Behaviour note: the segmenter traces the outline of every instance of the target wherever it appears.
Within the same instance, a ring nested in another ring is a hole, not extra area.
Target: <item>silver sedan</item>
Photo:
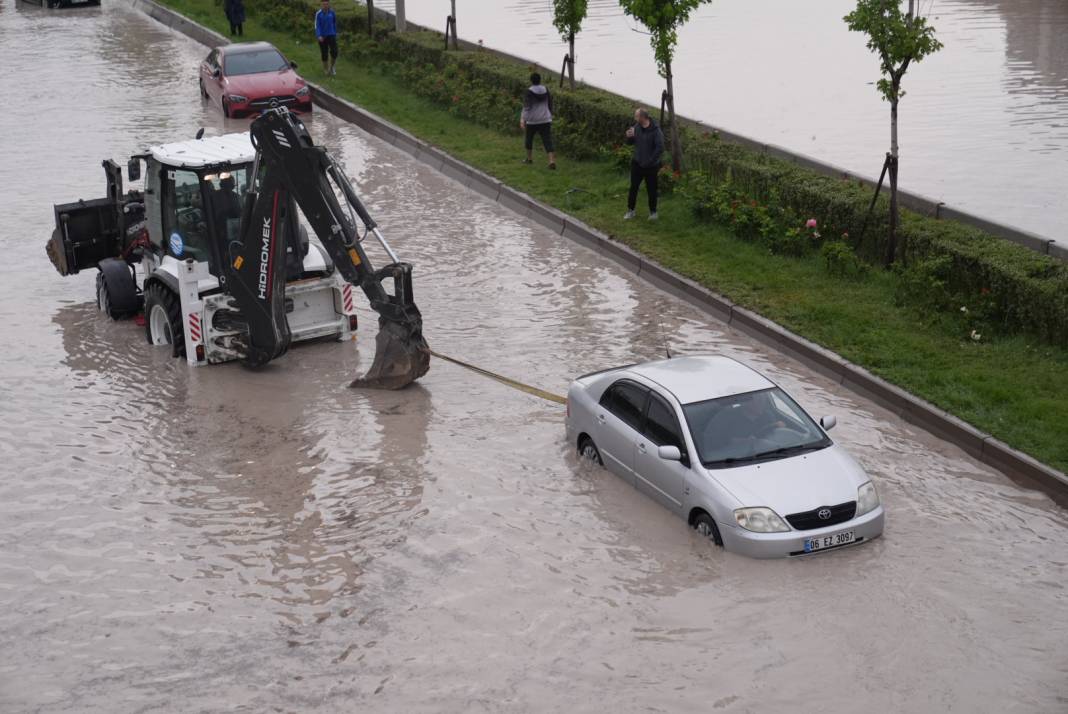
[[[687,520],[690,526],[726,549],[754,557],[797,556],[857,544],[882,535],[885,514],[875,487],[862,468],[826,434],[835,425],[835,417],[825,417],[817,424],[791,397],[766,377],[733,359],[717,356],[687,356],[606,370],[582,376],[570,385],[567,403],[567,436],[583,457],[603,465]]]

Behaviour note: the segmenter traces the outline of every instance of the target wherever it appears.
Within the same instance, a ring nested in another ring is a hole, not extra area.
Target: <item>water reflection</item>
[[[1006,82],[1009,91],[1032,91],[1043,95],[1050,89],[1059,98],[1068,97],[1068,10],[1065,3],[1059,0],[974,0],[978,4],[995,7],[1005,24],[1006,54],[1012,70]],[[1027,72],[1030,67],[1034,73]]]

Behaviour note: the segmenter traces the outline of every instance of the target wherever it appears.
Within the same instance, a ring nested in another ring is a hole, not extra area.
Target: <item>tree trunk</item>
[[[368,20],[368,31],[369,35],[373,40],[374,34],[374,4],[373,0],[367,0]]]
[[[575,63],[575,36],[573,32],[569,34],[569,61],[568,65],[569,73],[569,81],[571,90],[575,91],[575,71],[574,67]]]
[[[668,114],[670,126],[671,142],[672,168],[673,172],[681,172],[682,168],[682,147],[679,134],[675,111],[673,83],[673,75],[671,69],[670,62],[665,66],[668,95]]]
[[[451,16],[453,20],[452,25],[452,46],[454,50],[458,50],[458,36],[456,20],[456,0],[451,0]]]
[[[406,32],[405,0],[396,0],[395,7],[396,31],[399,32]]]
[[[886,265],[891,265],[896,258],[897,248],[898,202],[897,192],[898,184],[898,134],[897,130],[898,110],[898,100],[891,100],[891,154],[889,167],[890,189],[890,208],[888,241],[885,261]]]

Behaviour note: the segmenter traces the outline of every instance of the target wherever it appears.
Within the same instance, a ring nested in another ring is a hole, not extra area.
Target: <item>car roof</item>
[[[227,45],[221,46],[217,48],[221,54],[237,54],[247,52],[269,49],[278,50],[273,44],[265,41],[233,43]]]
[[[254,160],[255,152],[248,131],[220,136],[209,137],[153,146],[149,148],[149,154],[163,165],[182,168],[201,168],[208,165],[224,163],[247,163]]]
[[[751,368],[731,358],[711,356],[682,356],[635,365],[624,369],[621,373],[632,373],[654,382],[673,394],[682,405],[775,387],[771,381]]]

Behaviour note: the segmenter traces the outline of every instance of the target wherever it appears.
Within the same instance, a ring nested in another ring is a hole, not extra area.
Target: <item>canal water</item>
[[[888,510],[886,535],[870,544],[805,560],[752,561],[717,550],[670,514],[603,470],[582,465],[564,439],[562,408],[440,362],[415,387],[395,393],[353,391],[345,385],[371,362],[374,321],[366,309],[358,342],[300,346],[256,373],[235,364],[193,369],[146,345],[142,327],[104,319],[93,306],[93,274],[59,278],[44,255],[54,202],[103,194],[102,158],[122,159],[152,143],[248,129],[198,100],[195,66],[207,50],[117,3],[78,13],[0,3],[0,56],[5,94],[24,97],[20,110],[0,113],[0,193],[4,198],[0,274],[0,712],[224,711],[792,711],[811,701],[824,711],[1064,711],[1068,702],[1068,512],[847,391],[651,287],[596,255],[518,217],[320,110],[308,122],[314,137],[337,152],[400,255],[415,264],[415,292],[433,348],[561,393],[574,374],[663,354],[663,334],[676,352],[719,352],[747,361],[777,379],[814,415],[837,414],[835,436],[872,474]]]
[[[1063,0],[919,0],[918,5],[937,30],[945,49],[907,70],[900,109],[901,187],[968,212],[1068,243],[1068,3]],[[889,147],[889,105],[880,99],[873,84],[879,77],[877,58],[865,48],[865,35],[849,32],[841,18],[855,6],[854,0],[717,0],[700,8],[679,34],[675,73],[677,108],[681,114],[875,178]],[[635,21],[623,15],[617,0],[589,0],[589,16],[577,41],[577,75],[590,83],[658,106],[663,80],[658,77],[647,37]],[[457,0],[458,31],[462,37],[559,69],[566,47],[551,24],[552,0]],[[407,0],[407,16],[415,22],[441,30],[450,5],[447,0]],[[375,6],[393,10],[390,0],[378,0]]]

